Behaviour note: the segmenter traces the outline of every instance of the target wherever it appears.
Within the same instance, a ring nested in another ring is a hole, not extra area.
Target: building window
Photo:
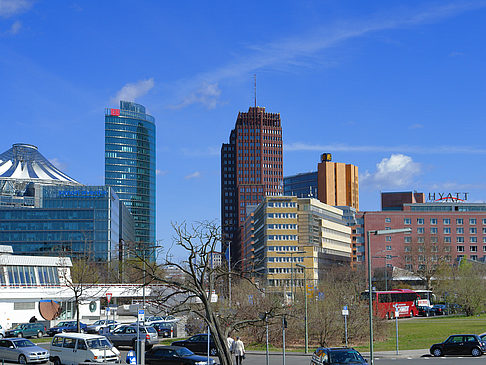
[[[450,234],[451,232],[451,231],[450,227],[444,227],[443,229],[443,233],[446,234]]]
[[[464,234],[464,228],[460,227],[457,227],[456,230],[456,234]]]
[[[406,243],[410,243],[411,241],[411,237],[407,236],[409,237],[405,236],[404,238],[404,242]]]
[[[477,246],[470,246],[470,252],[477,252]]]
[[[463,243],[464,241],[464,237],[460,236],[456,237],[456,242],[459,243]]]
[[[477,223],[476,218],[470,218],[469,220],[469,224],[472,225],[476,225]]]
[[[458,252],[464,252],[464,246],[458,246],[456,247],[457,251]]]
[[[486,246],[483,246],[483,252],[486,252]]]
[[[417,230],[417,234],[423,234],[424,232],[424,228],[422,227],[418,227]]]
[[[431,248],[431,252],[438,252],[438,246],[432,246]]]
[[[472,234],[477,234],[477,229],[475,227],[471,227],[469,230],[469,233]]]
[[[385,219],[385,223],[391,223],[391,218],[387,217]]]
[[[473,236],[471,236],[470,239],[470,243],[477,243],[477,237]]]
[[[392,246],[391,245],[387,245],[386,248],[387,251],[391,251],[392,250]]]
[[[470,258],[471,260],[476,261],[477,261],[478,257],[477,255],[471,255]]]
[[[385,241],[390,242],[391,240],[391,236],[386,236],[385,239]]]
[[[430,221],[431,226],[432,225],[436,225],[437,223],[437,219],[435,218],[431,218]]]
[[[444,220],[443,218],[443,224],[446,225],[450,225],[450,219],[449,218],[445,218]]]
[[[424,223],[424,219],[422,218],[417,218],[417,224],[419,225],[423,225]]]
[[[407,252],[411,252],[411,246],[404,246],[404,251]],[[486,246],[484,246],[485,247],[486,249]]]
[[[413,269],[412,265],[410,264],[406,264],[405,267],[406,270],[412,271]]]
[[[451,250],[451,246],[445,246],[444,248],[444,252],[450,252]]]
[[[445,237],[444,238],[444,243],[451,243],[451,237],[449,236]]]
[[[462,218],[458,218],[457,220],[456,218],[456,224],[459,225],[463,225],[463,219]]]
[[[436,234],[438,233],[438,229],[435,227],[431,227],[430,229],[430,233],[432,234]]]
[[[424,243],[424,237],[417,237],[417,242],[420,243]]]
[[[485,225],[486,225],[486,218],[483,218],[482,220],[482,224]]]
[[[386,259],[389,260],[393,259],[392,258],[392,255],[386,255]]]
[[[411,223],[411,218],[404,218],[404,225],[410,225]]]

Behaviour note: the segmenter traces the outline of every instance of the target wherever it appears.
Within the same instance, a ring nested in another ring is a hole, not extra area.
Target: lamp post
[[[278,254],[286,255],[290,254],[291,262],[291,277],[290,281],[291,295],[291,302],[293,303],[294,296],[293,283],[293,255],[296,254],[304,254],[307,252],[303,251],[293,251],[289,252],[275,252]]]
[[[369,317],[370,351],[370,364],[372,365],[374,364],[373,351],[373,315],[372,292],[372,285],[371,264],[370,241],[371,235],[386,235],[402,233],[410,233],[412,228],[400,228],[402,229],[379,230],[367,230],[367,256],[368,276],[369,308]]]
[[[307,296],[306,277],[306,271],[307,267],[298,263],[295,265],[298,267],[303,268],[304,272],[304,286],[305,306],[305,319],[304,317],[305,323],[305,352],[307,355],[308,351],[308,315]]]

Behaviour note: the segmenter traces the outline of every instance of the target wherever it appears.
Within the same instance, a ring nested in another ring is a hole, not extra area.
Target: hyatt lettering
[[[429,193],[428,200],[431,201],[444,201],[449,202],[466,201],[468,198],[468,194],[467,192],[463,192],[461,193],[458,192],[454,193]]]

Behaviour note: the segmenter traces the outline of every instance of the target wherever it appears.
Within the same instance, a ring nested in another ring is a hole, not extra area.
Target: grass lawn
[[[418,349],[428,349],[432,344],[444,341],[449,335],[456,334],[478,334],[486,332],[486,315],[479,315],[481,316],[467,317],[456,316],[452,317],[439,317],[417,318],[398,321],[399,345],[399,350]],[[395,321],[390,321],[390,331],[389,338],[385,341],[374,343],[374,350],[379,351],[395,350],[396,346]],[[368,351],[370,346],[355,346],[361,351]]]

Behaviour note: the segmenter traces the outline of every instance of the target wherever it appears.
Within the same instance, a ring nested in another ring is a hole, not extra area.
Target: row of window
[[[268,235],[268,240],[281,240],[290,241],[294,241],[298,240],[298,236],[296,235]]]
[[[303,274],[304,270],[303,268],[293,267],[295,268],[269,268],[268,271],[269,274],[287,274],[291,273],[298,274]]]
[[[417,218],[416,221],[418,225],[422,225],[426,223],[424,218]],[[463,225],[464,223],[464,219],[462,218],[456,218],[455,220],[457,225]],[[444,225],[450,225],[451,223],[451,219],[449,218],[445,218],[442,220]],[[410,218],[404,218],[404,224],[407,225],[411,225],[412,223],[412,219]],[[433,225],[437,225],[438,223],[438,219],[436,218],[430,218],[430,224]],[[477,219],[475,218],[470,218],[469,220],[469,224],[472,225],[476,225],[477,223]],[[389,223],[391,222],[391,218],[386,217],[388,218],[385,218],[385,223]],[[486,226],[486,218],[482,218],[482,224]]]
[[[465,242],[465,238],[461,236],[457,236],[456,238],[456,242],[459,243],[463,243]],[[451,243],[452,241],[451,237],[450,236],[447,236],[443,237],[443,242],[446,243]],[[428,240],[431,243],[436,243],[439,241],[437,237],[429,237]],[[472,243],[477,243],[478,241],[477,237],[473,236],[469,238],[469,242]],[[425,238],[423,237],[417,237],[416,241],[419,243],[423,243],[425,242]],[[404,242],[407,243],[411,243],[412,241],[412,237],[404,237]],[[386,241],[391,241],[391,236],[386,236]],[[486,236],[482,238],[482,242],[486,244]]]
[[[274,251],[291,252],[295,252],[299,251],[299,247],[294,245],[295,246],[267,246],[267,250],[270,251]]]
[[[278,229],[293,230],[297,229],[297,224],[268,224],[268,229]]]
[[[268,205],[268,207],[276,207],[293,208],[297,207],[297,203],[293,202],[269,202]]]
[[[296,262],[296,263],[300,262],[304,262],[304,258],[302,257],[287,257],[283,256],[285,257],[269,257],[267,258],[268,262]]]
[[[472,246],[469,246],[469,251],[472,252],[478,252],[478,246],[474,245],[470,245]],[[458,252],[464,252],[465,248],[465,246],[459,245],[455,247]],[[439,247],[437,246],[431,246],[430,248],[430,252],[439,252]],[[425,252],[426,248],[424,246],[420,246],[416,248],[418,252]],[[443,247],[443,252],[451,252],[451,246],[447,246]],[[404,246],[404,251],[406,252],[410,252],[412,251],[412,247],[410,246]],[[483,252],[486,252],[486,246],[483,246]],[[387,251],[388,249],[389,245],[388,247],[387,245]]]
[[[268,213],[267,216],[269,218],[291,218],[289,219],[295,218],[293,219],[297,218],[297,214],[295,213]]]
[[[58,272],[58,268],[49,266],[49,267],[44,266],[40,267],[28,266],[6,266],[8,282],[5,279],[4,267],[0,267],[0,285],[19,286],[29,286],[40,285],[47,286],[52,285],[56,286],[60,284]]]

